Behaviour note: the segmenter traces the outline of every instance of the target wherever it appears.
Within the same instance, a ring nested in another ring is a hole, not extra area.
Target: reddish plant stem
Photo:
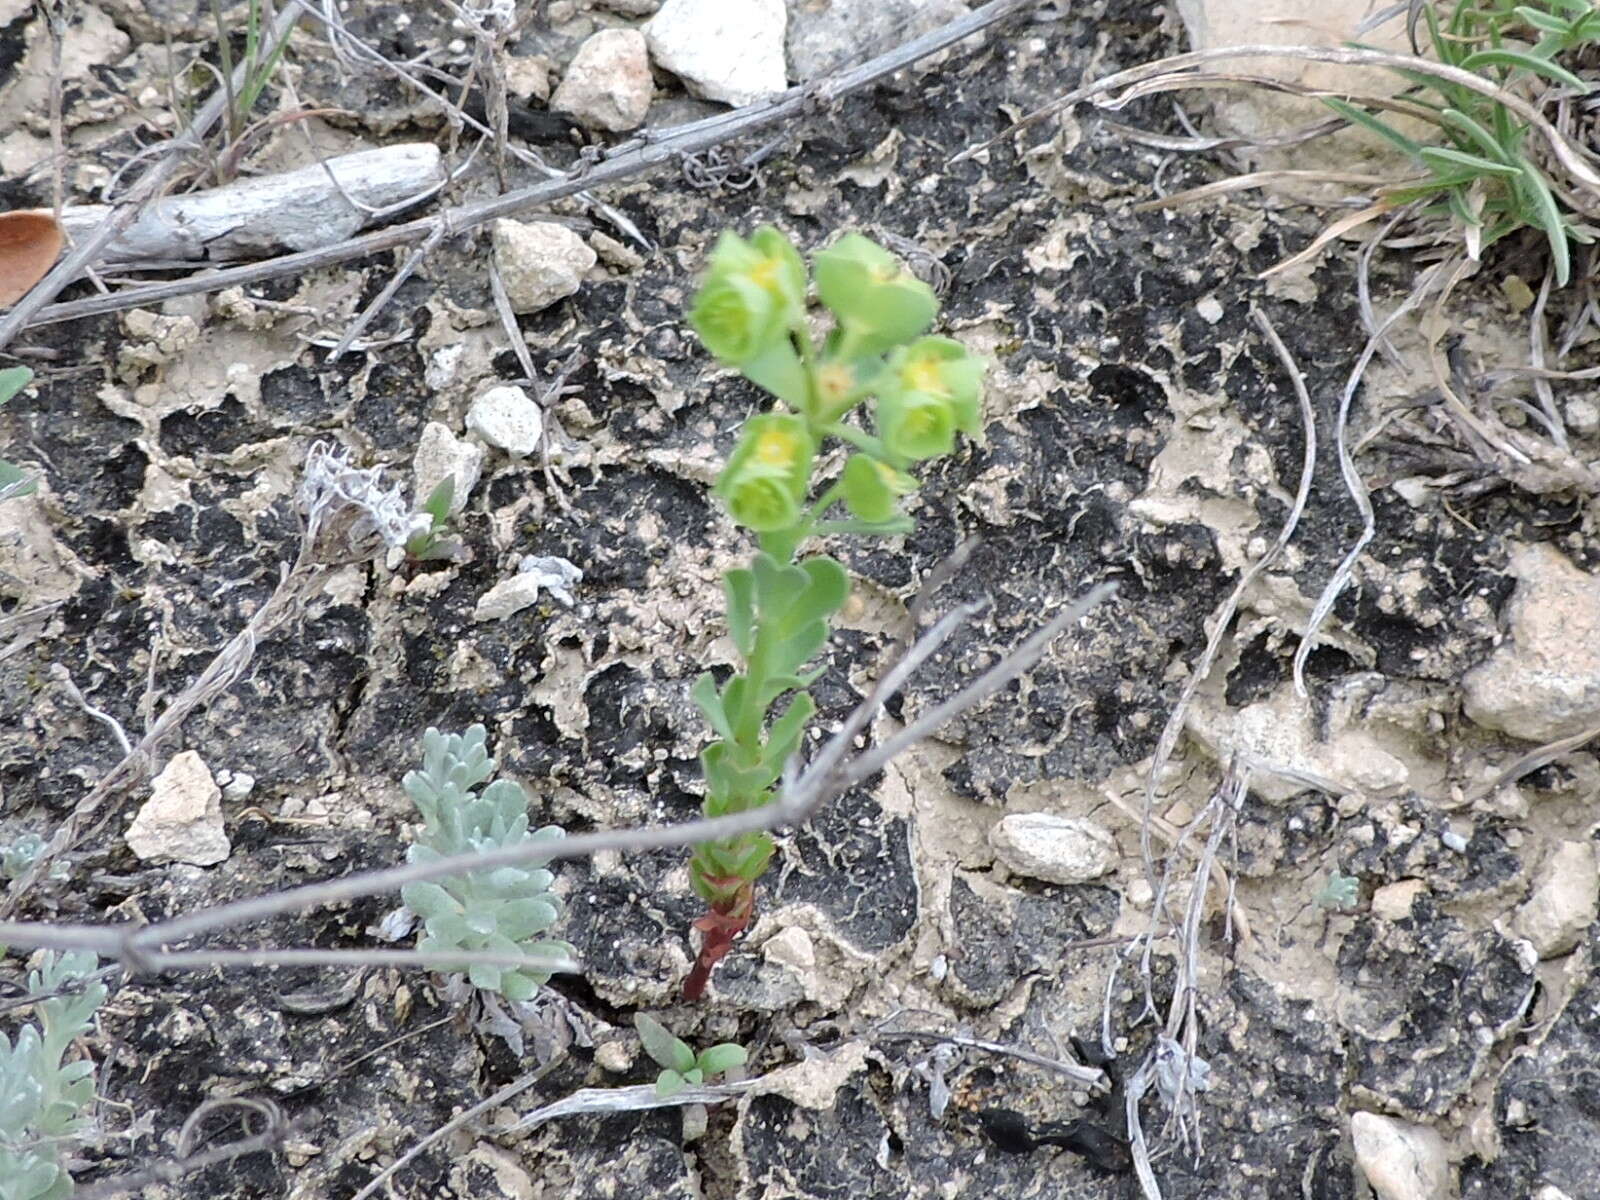
[[[735,938],[747,928],[754,914],[754,891],[751,882],[741,881],[737,893],[728,901],[712,905],[707,913],[692,923],[704,935],[696,961],[684,984],[683,994],[685,1001],[698,1001],[702,999],[714,968],[731,949]],[[734,880],[719,880],[718,883],[732,883]]]

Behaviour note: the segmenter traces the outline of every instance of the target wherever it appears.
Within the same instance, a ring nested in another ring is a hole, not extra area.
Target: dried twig
[[[35,320],[51,299],[99,261],[102,252],[142,210],[146,202],[161,194],[182,169],[184,152],[201,149],[207,132],[227,111],[231,97],[230,89],[217,88],[197,112],[187,128],[164,147],[164,156],[151,167],[98,227],[74,247],[12,310],[0,319],[0,350],[7,346],[22,329],[43,321]],[[263,58],[270,57],[278,45],[288,37],[299,15],[292,6],[280,15],[263,37],[261,51]],[[251,64],[240,63],[231,76],[231,90],[243,87]]]
[[[1012,1057],[1063,1075],[1074,1082],[1093,1088],[1105,1088],[1109,1082],[1104,1071],[1067,1060],[1050,1058],[1019,1047],[958,1034],[951,1034],[930,1030],[903,1030],[881,1031],[876,1030],[867,1035],[874,1041],[936,1041],[967,1048],[979,1049],[990,1053]]]
[[[1001,20],[1035,5],[1041,0],[993,0],[989,4],[922,37],[850,69],[734,111],[661,132],[648,132],[614,148],[600,161],[524,189],[464,205],[427,217],[357,237],[339,246],[284,256],[258,263],[218,270],[181,280],[133,288],[114,294],[40,308],[44,294],[23,313],[19,307],[0,326],[0,349],[22,328],[151,305],[178,296],[211,292],[306,272],[420,241],[442,227],[450,237],[481,224],[679,161],[683,157],[756,130],[777,125],[866,87]],[[65,280],[48,293],[54,297]]]
[[[1398,306],[1369,337],[1342,391],[1335,426],[1335,441],[1342,477],[1363,519],[1362,532],[1325,587],[1312,611],[1293,660],[1294,689],[1302,697],[1308,694],[1304,679],[1305,663],[1316,644],[1316,635],[1354,571],[1355,564],[1375,533],[1376,524],[1369,493],[1353,461],[1348,443],[1348,425],[1350,410],[1361,380],[1385,333],[1398,319],[1421,303],[1433,285],[1453,264],[1445,261],[1430,268],[1408,298]]]
[[[1546,744],[1516,758],[1489,781],[1477,785],[1465,792],[1464,803],[1473,803],[1491,796],[1505,786],[1549,764],[1564,755],[1582,747],[1600,736],[1600,726],[1595,726],[1575,734]]]
[[[293,1130],[293,1124],[285,1120],[281,1109],[271,1101],[247,1097],[231,1097],[203,1102],[185,1122],[179,1138],[179,1158],[121,1175],[72,1192],[75,1200],[103,1200],[146,1189],[154,1184],[171,1184],[189,1175],[252,1153],[275,1149],[283,1144]],[[203,1152],[196,1152],[192,1149],[199,1121],[220,1107],[243,1107],[262,1117],[266,1125],[260,1133],[236,1140]]]
[[[1115,588],[1104,583],[1076,601],[955,697],[931,711],[879,747],[848,757],[857,735],[870,724],[890,695],[971,615],[970,605],[948,615],[920,638],[847,719],[803,773],[794,759],[775,802],[747,812],[672,825],[583,834],[361,873],[220,905],[165,922],[133,929],[114,926],[0,922],[0,940],[13,945],[89,949],[140,970],[160,968],[164,948],[210,930],[250,923],[280,914],[390,891],[408,884],[525,863],[586,856],[605,850],[630,852],[716,840],[801,823],[827,801],[878,772],[889,759],[935,732],[943,723],[994,694],[1037,662],[1055,636],[1110,596]]]
[[[1140,823],[1141,849],[1147,879],[1155,886],[1156,874],[1149,836],[1158,783],[1179,739],[1192,698],[1209,675],[1223,640],[1247,591],[1288,546],[1306,506],[1314,474],[1317,443],[1315,417],[1304,376],[1268,318],[1259,310],[1252,310],[1252,317],[1285,368],[1296,396],[1303,430],[1302,468],[1295,498],[1283,527],[1267,552],[1243,573],[1232,592],[1213,615],[1210,622],[1211,629],[1205,649],[1193,669],[1162,731],[1146,779],[1142,818]]]
[[[482,1101],[465,1109],[450,1120],[422,1138],[401,1156],[368,1181],[350,1200],[364,1200],[371,1196],[393,1176],[433,1145],[481,1115],[507,1102],[536,1083],[557,1064],[553,1061],[500,1088]]]
[[[1535,105],[1482,75],[1415,56],[1352,48],[1251,44],[1186,53],[1129,68],[1076,89],[1021,118],[999,134],[962,152],[951,161],[962,161],[1011,137],[1015,133],[1092,98],[1102,107],[1118,109],[1135,97],[1151,91],[1185,87],[1186,72],[1207,63],[1244,58],[1295,58],[1309,61],[1374,67],[1433,76],[1495,100],[1529,124],[1532,133],[1542,140],[1573,178],[1597,197],[1592,203],[1573,203],[1574,208],[1591,216],[1600,214],[1600,173],[1587,161],[1588,153],[1559,130]],[[1119,89],[1126,89],[1122,95],[1097,99]]]

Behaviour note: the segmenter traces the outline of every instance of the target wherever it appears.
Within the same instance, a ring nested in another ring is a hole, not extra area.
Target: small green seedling
[[[564,831],[553,825],[529,832],[528,797],[516,782],[502,778],[486,785],[497,766],[486,750],[486,730],[481,724],[470,727],[464,735],[445,735],[431,727],[422,738],[423,768],[407,773],[403,786],[424,817],[424,826],[406,857],[410,863],[430,863],[444,857],[560,838]],[[407,885],[401,889],[404,904],[425,922],[418,950],[442,954],[455,949],[534,957],[567,957],[575,952],[571,944],[543,937],[561,916],[562,903],[550,890],[555,876],[536,861]],[[502,994],[509,1000],[527,1000],[548,981],[550,972],[533,968],[476,963],[454,968],[446,964],[441,970],[464,970],[473,986]]]
[[[454,476],[447,475],[431,492],[418,511],[418,515],[428,519],[429,525],[408,537],[404,547],[407,560],[411,562],[440,561],[458,561],[463,548],[460,539],[448,536],[448,520],[454,497]]]
[[[1345,876],[1336,870],[1330,874],[1326,883],[1313,899],[1321,907],[1339,911],[1346,911],[1355,907],[1359,899],[1359,879],[1354,876]]]
[[[649,1016],[641,1013],[635,1015],[634,1022],[646,1053],[663,1068],[656,1081],[656,1094],[664,1099],[677,1095],[689,1086],[698,1086],[745,1064],[748,1058],[747,1051],[737,1044],[724,1043],[713,1046],[696,1055],[688,1044],[672,1035],[665,1027]]]
[[[41,968],[28,974],[27,985],[38,1024],[23,1024],[13,1041],[0,1031],[0,1200],[66,1200],[74,1186],[62,1159],[66,1148],[90,1131],[89,1113],[95,1100],[93,1062],[86,1058],[65,1061],[72,1043],[92,1027],[94,1014],[107,995],[105,985],[90,978],[98,968],[97,958],[89,952],[44,953]]]
[[[851,588],[845,568],[832,556],[799,554],[808,538],[832,534],[899,535],[914,527],[902,506],[918,485],[909,470],[917,463],[953,453],[959,433],[975,437],[981,432],[980,396],[985,363],[952,339],[927,335],[939,308],[934,292],[886,250],[859,234],[847,234],[813,259],[816,295],[834,322],[819,346],[812,333],[808,309],[811,280],[796,248],[776,228],[764,227],[747,240],[730,232],[720,236],[689,318],[710,352],[776,398],[771,410],[749,418],[714,488],[735,521],[756,535],[759,548],[748,565],[725,573],[728,627],[743,668],[722,681],[706,672],[691,693],[717,737],[702,753],[707,818],[736,814],[768,804],[817,707],[807,690],[822,672],[812,664]],[[687,1000],[702,997],[711,972],[755,914],[755,885],[775,851],[767,833],[751,833],[693,847],[690,882],[709,910],[694,923],[704,938],[683,992]],[[836,478],[815,481],[828,442],[842,443],[850,452]]]
[[[14,880],[24,875],[46,848],[46,841],[37,833],[25,833],[9,843],[0,845],[0,876],[8,880]],[[67,877],[69,869],[65,863],[58,861],[52,864],[49,874],[51,879],[63,879]]]
[[[28,495],[36,490],[36,485],[20,468],[0,458],[0,499]],[[12,399],[32,378],[33,372],[27,367],[14,367],[0,370],[0,407]]]

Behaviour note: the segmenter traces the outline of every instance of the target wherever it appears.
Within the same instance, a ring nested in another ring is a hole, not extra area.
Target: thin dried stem
[[[1155,886],[1156,872],[1149,836],[1158,783],[1176,747],[1193,697],[1208,677],[1227,632],[1249,587],[1281,556],[1294,535],[1308,500],[1314,473],[1317,445],[1315,414],[1302,372],[1265,313],[1253,308],[1251,316],[1285,368],[1296,397],[1302,425],[1303,454],[1300,478],[1293,504],[1282,528],[1268,551],[1242,574],[1234,589],[1211,618],[1209,639],[1164,727],[1147,774],[1140,830],[1141,850],[1147,879]]]
[[[1095,1088],[1108,1087],[1109,1081],[1104,1071],[1067,1060],[1050,1058],[1019,1047],[958,1034],[949,1034],[931,1030],[894,1030],[890,1031],[874,1031],[869,1035],[873,1041],[937,1041],[966,1048],[980,1049],[989,1053],[1011,1057],[1063,1075],[1076,1083]]]
[[[75,1188],[72,1194],[75,1200],[103,1200],[143,1190],[155,1184],[172,1184],[187,1176],[253,1153],[275,1149],[282,1145],[293,1131],[293,1124],[285,1120],[278,1106],[268,1101],[245,1097],[234,1097],[204,1102],[187,1119],[180,1135],[180,1157],[170,1162],[156,1164],[138,1171],[126,1173],[87,1187]],[[197,1154],[192,1148],[198,1121],[222,1106],[244,1107],[264,1117],[265,1127],[259,1134],[248,1136]]]
[[[1243,58],[1288,58],[1356,66],[1368,66],[1430,75],[1497,101],[1526,122],[1571,176],[1600,200],[1600,174],[1587,160],[1591,155],[1558,130],[1535,105],[1482,75],[1415,56],[1352,48],[1252,44],[1217,48],[1183,54],[1139,65],[1082,86],[1028,114],[991,139],[968,148],[951,161],[960,162],[1009,138],[1017,132],[1092,98],[1102,107],[1117,109],[1134,97],[1126,95],[1097,99],[1117,90],[1143,86],[1146,91],[1158,80],[1161,88],[1185,87],[1185,72],[1208,63]],[[1573,206],[1591,215],[1600,212],[1600,203]]]
[[[1314,606],[1293,661],[1293,677],[1296,693],[1303,697],[1308,694],[1304,678],[1305,663],[1316,644],[1316,636],[1349,579],[1361,554],[1376,532],[1376,521],[1369,494],[1351,456],[1348,437],[1349,414],[1359,384],[1385,333],[1398,319],[1421,303],[1435,282],[1454,267],[1455,263],[1443,262],[1429,269],[1413,291],[1384,321],[1377,331],[1370,335],[1342,391],[1335,426],[1335,444],[1342,476],[1363,521],[1362,532],[1339,565]]]
[[[864,63],[743,108],[660,132],[648,132],[612,149],[605,158],[527,188],[453,208],[425,218],[355,237],[335,246],[280,256],[263,262],[205,272],[185,279],[133,288],[114,294],[40,308],[47,297],[36,288],[39,299],[24,312],[20,305],[0,325],[0,349],[19,329],[151,305],[174,297],[215,291],[300,274],[413,243],[443,227],[447,238],[497,218],[511,216],[596,187],[624,180],[658,167],[675,165],[681,158],[754,131],[781,124],[866,87],[1001,20],[1035,6],[1041,0],[996,0],[930,33]],[[64,278],[47,296],[53,297],[69,279]]]
[[[224,904],[142,928],[0,922],[0,940],[13,945],[89,949],[141,971],[160,967],[163,948],[216,929],[256,922],[277,915],[395,890],[407,884],[502,867],[591,855],[603,851],[635,852],[651,848],[678,847],[798,824],[832,798],[877,773],[890,758],[934,733],[943,723],[1002,688],[1037,662],[1056,635],[1111,595],[1115,587],[1104,583],[1067,609],[952,699],[919,720],[882,746],[847,759],[856,736],[870,724],[891,694],[971,615],[970,607],[955,611],[922,636],[846,720],[807,770],[800,772],[792,763],[779,796],[769,805],[739,814],[672,825],[584,834],[366,872]]]
[[[1600,735],[1600,724],[1569,736],[1546,744],[1516,758],[1491,779],[1466,791],[1463,798],[1464,803],[1475,803],[1491,796],[1505,786],[1588,744]]]
[[[553,1069],[554,1061],[502,1087],[480,1102],[471,1106],[421,1139],[394,1162],[382,1170],[349,1199],[366,1200],[398,1172],[422,1154],[430,1147],[483,1114],[489,1112],[525,1091]]]
[[[184,153],[202,148],[206,134],[228,110],[232,91],[219,87],[196,113],[190,125],[166,146],[164,156],[151,167],[98,227],[58,262],[48,275],[31,289],[0,321],[0,349],[4,349],[22,329],[43,321],[35,320],[53,298],[97,263],[102,252],[139,213],[146,202],[158,196],[175,178],[184,165]],[[261,53],[265,61],[289,35],[299,15],[292,7],[280,14],[262,40]],[[250,64],[241,62],[230,77],[231,89],[243,88]]]

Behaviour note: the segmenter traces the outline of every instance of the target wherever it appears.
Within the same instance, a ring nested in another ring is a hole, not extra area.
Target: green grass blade
[[[1323,102],[1344,118],[1384,138],[1414,158],[1420,158],[1421,145],[1359,107],[1339,99],[1323,97]]]
[[[1475,228],[1481,226],[1481,221],[1473,212],[1467,202],[1461,188],[1454,188],[1445,193],[1446,201],[1452,215],[1463,225]]]
[[[1441,27],[1433,4],[1424,0],[1422,7],[1429,32],[1430,40],[1436,56],[1441,62],[1454,65],[1455,59],[1462,54],[1461,39],[1465,32],[1466,16],[1469,0],[1459,0],[1452,13],[1449,25],[1450,36],[1446,36]]]
[[[1512,178],[1519,174],[1519,169],[1484,157],[1445,147],[1421,147],[1419,154],[1423,162],[1442,176],[1449,170],[1469,171],[1474,175],[1486,174]]]
[[[1570,277],[1570,252],[1565,223],[1551,191],[1537,169],[1524,160],[1522,164],[1521,184],[1519,190],[1528,201],[1533,213],[1527,219],[1544,230],[1550,243],[1558,286],[1565,286]]]
[[[1510,152],[1480,123],[1460,110],[1452,108],[1444,111],[1441,116],[1445,123],[1464,134],[1483,151],[1485,155],[1493,160],[1512,166],[1517,165]]]
[[[1397,206],[1434,197],[1458,187],[1468,186],[1482,177],[1478,172],[1467,174],[1455,174],[1429,180],[1425,182],[1387,189],[1381,194]]]
[[[1537,10],[1527,6],[1519,6],[1512,10],[1516,16],[1527,25],[1542,31],[1564,38],[1569,29],[1569,23],[1548,13]]]
[[[1537,58],[1527,53],[1502,48],[1478,51],[1464,58],[1458,65],[1465,70],[1479,72],[1486,66],[1502,66],[1514,69],[1524,69],[1574,89],[1580,94],[1586,94],[1589,90],[1588,85],[1580,78],[1567,69],[1552,62]]]

